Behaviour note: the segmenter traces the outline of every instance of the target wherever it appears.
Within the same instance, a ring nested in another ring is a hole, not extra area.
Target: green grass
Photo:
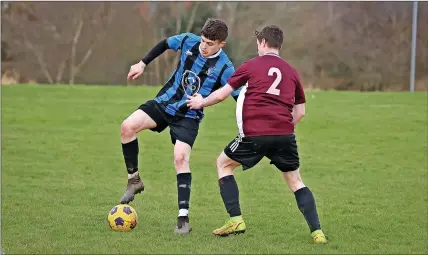
[[[387,93],[315,92],[307,93],[307,115],[297,128],[298,141],[301,157],[302,178],[315,195],[322,226],[330,241],[326,246],[313,246],[306,223],[297,208],[294,196],[286,187],[279,172],[265,160],[247,172],[237,171],[236,176],[241,196],[241,206],[248,228],[245,235],[226,238],[216,238],[210,235],[212,230],[222,225],[227,216],[218,190],[215,159],[224,147],[237,133],[233,99],[207,109],[191,158],[193,177],[191,204],[191,220],[194,230],[190,236],[174,236],[173,231],[177,215],[176,180],[169,131],[159,134],[148,131],[139,134],[140,148],[140,170],[147,186],[145,194],[137,196],[132,205],[140,215],[137,227],[130,233],[113,232],[106,225],[107,214],[123,194],[127,178],[120,144],[120,124],[134,109],[157,93],[159,87],[45,86],[2,86],[2,117],[1,121],[2,167],[2,247],[7,254],[89,254],[195,253],[204,254],[249,254],[320,253],[329,254],[428,253],[427,237],[427,93]]]

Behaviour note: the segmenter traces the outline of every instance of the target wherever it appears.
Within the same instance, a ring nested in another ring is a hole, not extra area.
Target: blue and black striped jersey
[[[176,52],[179,50],[181,51],[179,61],[175,70],[164,86],[159,92],[154,100],[159,103],[166,112],[171,115],[197,119],[200,121],[204,117],[202,110],[189,110],[186,104],[186,95],[181,85],[181,79],[183,74],[186,70],[190,70],[197,74],[201,81],[201,86],[199,92],[204,98],[222,86],[227,85],[227,80],[235,71],[234,67],[225,52],[221,49],[215,54],[207,58],[203,57],[200,52],[200,48],[201,37],[190,33],[183,33],[183,34],[172,36],[167,39],[168,47]],[[240,89],[233,92],[231,96],[238,96]]]

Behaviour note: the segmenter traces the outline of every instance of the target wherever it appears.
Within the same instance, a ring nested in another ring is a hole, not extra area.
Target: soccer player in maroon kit
[[[259,56],[243,63],[228,80],[228,85],[224,86],[205,98],[198,94],[188,98],[187,105],[192,109],[199,109],[216,104],[226,99],[233,91],[243,87],[237,101],[236,115],[239,135],[228,144],[217,160],[217,168],[221,195],[230,217],[222,227],[213,231],[213,235],[226,236],[245,232],[246,226],[241,213],[239,199],[239,191],[232,170],[240,165],[246,170],[253,167],[264,157],[270,158],[270,163],[274,165],[281,171],[289,188],[295,195],[298,207],[308,224],[313,242],[319,244],[327,243],[327,239],[321,229],[314,196],[302,181],[299,170],[300,163],[294,130],[295,126],[305,114],[305,95],[297,71],[278,55],[283,42],[283,33],[281,29],[273,24],[256,33]]]

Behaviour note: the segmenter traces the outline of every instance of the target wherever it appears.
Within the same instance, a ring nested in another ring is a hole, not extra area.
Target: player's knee
[[[305,186],[298,171],[300,170],[295,170],[297,171],[289,172],[284,172],[284,178],[289,188],[292,192],[294,192],[304,187],[306,187]]]
[[[174,156],[174,164],[176,168],[176,169],[180,169],[184,167],[186,167],[188,168],[189,157],[190,156],[185,153],[175,153]]]
[[[216,161],[216,167],[218,171],[219,171],[227,167],[227,162],[225,162],[225,160],[220,156],[219,156]]]
[[[130,137],[134,135],[135,135],[135,131],[133,129],[131,124],[126,121],[124,121],[121,126],[121,136],[124,137]]]
[[[233,169],[237,166],[231,162],[233,161],[227,160],[223,157],[220,156],[216,161],[217,171],[219,179],[225,176],[234,174],[233,173]]]

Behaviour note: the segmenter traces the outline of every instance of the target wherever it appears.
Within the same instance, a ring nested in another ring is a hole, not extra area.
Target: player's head
[[[283,41],[283,31],[278,26],[274,25],[269,25],[265,27],[259,32],[260,31],[255,31],[255,33],[257,40],[258,52],[260,56],[264,55],[267,52],[273,50],[271,49],[279,50],[281,49]]]
[[[228,28],[225,22],[221,20],[209,18],[206,22],[202,29],[201,34],[201,44],[200,44],[203,56],[206,57],[210,56],[216,53],[218,50],[226,45],[225,41],[228,35]]]

